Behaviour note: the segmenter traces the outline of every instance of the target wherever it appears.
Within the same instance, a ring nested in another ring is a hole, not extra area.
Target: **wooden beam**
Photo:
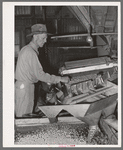
[[[89,14],[84,6],[78,6],[78,8],[85,18],[88,22],[90,25],[90,18]]]
[[[91,114],[92,114],[101,110],[105,110],[106,107],[108,109],[108,107],[115,103],[115,105],[117,100],[118,94],[119,93],[116,93],[103,99],[101,99],[92,103],[86,113],[85,116]],[[111,108],[114,109],[115,112],[115,108],[113,107]],[[110,92],[110,88],[109,91],[108,89],[106,89]],[[112,112],[112,110],[108,110],[110,111]],[[106,90],[105,92],[107,92]]]
[[[81,12],[87,21],[92,27],[92,29],[94,29],[94,25],[91,19],[91,16],[90,7],[88,11],[87,10],[84,6],[78,6],[78,8]]]
[[[119,64],[110,63],[109,65],[105,64],[101,65],[90,66],[88,67],[78,68],[66,70],[63,70],[61,73],[62,75],[69,74],[77,73],[82,72],[92,71],[104,69],[113,68],[113,67],[118,65]]]
[[[62,48],[66,50],[71,49],[75,49],[76,51],[76,48],[85,48],[83,49],[88,48],[95,49],[97,47],[84,46],[72,46],[66,47],[60,46],[62,47],[56,47],[58,48]]]
[[[108,7],[106,5],[104,8],[103,6],[102,19],[100,21],[100,25],[98,27],[97,32],[102,32],[100,33],[104,32],[105,27],[105,23],[107,14]]]
[[[82,94],[69,98],[63,100],[63,104],[69,104],[74,100],[82,98],[89,95],[89,93],[86,93]]]
[[[106,62],[112,63],[113,61],[109,58],[111,57],[96,57],[98,58],[86,59],[82,60],[70,61],[65,62],[65,68],[68,69],[72,69],[84,67],[94,66],[99,65],[106,64]]]
[[[89,32],[90,24],[84,16],[80,9],[79,10],[78,6],[68,6],[68,8],[79,21],[83,26],[84,24],[84,26],[87,30],[87,32],[88,30]]]
[[[84,36],[88,36],[90,34],[86,33],[84,34],[75,34],[67,35],[63,35],[51,36],[51,39],[62,38],[66,38],[71,37],[75,36],[73,37]],[[93,36],[104,35],[116,35],[118,33],[92,33],[91,35]]]
[[[96,96],[106,92],[110,90],[112,87],[107,87],[103,89],[100,89],[100,91],[93,93],[85,97],[81,97],[78,99],[73,100],[70,104],[71,105],[79,103],[87,99],[89,99]]]
[[[114,18],[113,31],[114,33],[115,31],[115,29],[117,25],[117,19],[118,21],[117,17],[118,18],[117,8],[115,8]]]
[[[98,24],[98,20],[97,19],[94,11],[92,5],[90,8],[91,20],[93,21],[94,27],[93,31],[97,32],[96,31],[96,25]]]
[[[29,119],[16,119],[15,121],[15,125],[18,126],[22,127],[25,126],[35,126],[47,124],[51,124],[50,123],[48,118],[33,118]],[[76,124],[77,123],[83,123],[83,122],[72,116],[73,117],[59,117],[58,122],[59,123],[63,122],[68,123]]]

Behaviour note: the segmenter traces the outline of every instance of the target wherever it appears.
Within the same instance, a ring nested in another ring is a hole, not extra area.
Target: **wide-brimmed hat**
[[[47,29],[45,24],[36,24],[32,26],[31,29],[31,33],[27,35],[27,37],[31,36],[35,34],[41,34],[45,33],[49,35],[52,35],[49,33],[47,33]]]

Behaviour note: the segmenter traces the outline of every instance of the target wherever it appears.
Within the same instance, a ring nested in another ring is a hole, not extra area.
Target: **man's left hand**
[[[70,79],[68,76],[64,76],[66,77],[61,77],[61,82],[65,83],[69,83]]]

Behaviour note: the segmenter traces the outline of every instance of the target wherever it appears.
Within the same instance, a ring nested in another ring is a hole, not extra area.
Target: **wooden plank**
[[[109,90],[111,89],[111,87],[108,87],[104,88],[102,91],[102,89],[99,91],[95,93],[93,93],[85,97],[81,98],[78,99],[71,102],[70,105],[79,103],[85,100],[96,96],[102,93],[104,93]]]
[[[88,23],[92,23],[90,22],[90,18],[89,14],[84,6],[78,6],[78,8],[84,16],[88,22]]]
[[[103,8],[103,12],[102,16],[101,25],[105,27],[105,25],[107,14],[108,10],[108,6],[107,6]],[[104,32],[105,28],[104,29],[102,32]]]
[[[20,127],[27,126],[36,126],[40,125],[49,124],[50,123],[48,118],[32,118],[34,119],[30,118],[32,119],[16,119],[15,121],[15,125],[18,126],[22,126]],[[72,116],[68,117],[59,117],[58,122],[59,123],[63,122],[68,123],[73,123],[74,124],[79,123],[83,123],[83,122]]]
[[[89,23],[82,13],[79,9],[78,6],[68,6],[68,8],[78,20],[83,26],[84,24],[84,26],[87,30],[88,32],[89,30],[90,24]]]
[[[80,48],[89,48],[93,49],[97,47],[84,46],[68,46],[70,47],[66,46],[62,46],[60,47],[56,47],[61,49],[62,48],[66,50],[71,49],[75,49],[75,52],[77,47],[77,49]]]
[[[110,63],[109,65],[105,64],[92,66],[80,68],[71,69],[67,70],[63,70],[61,73],[62,75],[69,74],[77,73],[82,72],[86,72],[98,70],[105,69],[114,68],[112,67],[118,66],[118,64]]]
[[[96,112],[100,110],[102,110],[113,104],[116,100],[118,96],[117,92],[116,94],[110,96],[106,98],[91,104],[87,112],[86,111],[86,115],[88,115]]]
[[[113,28],[113,32],[114,32],[117,25],[117,19],[118,21],[117,12],[117,8],[114,9],[116,9],[114,15],[114,19]]]
[[[112,62],[110,58],[108,57],[97,57],[99,58],[88,59],[73,61],[71,61],[65,62],[65,65],[66,69],[70,69],[74,68],[85,67],[97,65],[106,64],[106,62]]]
[[[85,94],[81,94],[70,98],[65,99],[63,102],[63,104],[69,104],[74,100],[85,97],[86,96],[90,94],[88,93],[83,93]]]
[[[51,39],[62,38],[73,37],[84,36],[88,36],[90,34],[87,33],[83,34],[75,34],[67,35],[63,35],[51,36]],[[91,33],[91,35],[95,36],[100,35],[117,35],[117,33],[115,32],[113,33]]]
[[[72,69],[68,67],[72,67],[73,64],[75,66],[73,68],[77,66],[78,65],[81,65],[81,67],[85,67],[95,65],[105,64],[106,62],[106,61],[101,59],[100,61],[102,62],[99,62],[99,58],[97,59],[92,60],[94,59],[87,59],[83,60],[73,61],[65,62],[65,67],[69,69]],[[79,67],[80,66],[78,66],[78,67]]]

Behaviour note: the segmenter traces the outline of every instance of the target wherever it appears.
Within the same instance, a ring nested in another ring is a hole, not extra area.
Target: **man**
[[[34,83],[38,82],[38,80],[41,81],[46,82],[51,84],[55,84],[60,82],[67,83],[69,82],[69,78],[67,77],[63,77],[52,75],[49,74],[44,72],[42,67],[38,59],[38,53],[39,55],[38,48],[43,46],[46,41],[48,32],[47,34],[47,31],[46,26],[42,24],[36,24],[31,27],[31,34],[30,34],[27,36],[32,36],[32,40],[29,44],[22,48],[19,54],[18,60],[17,63],[15,76],[16,80],[15,87],[15,113],[16,117],[22,117],[26,114],[28,114],[32,113],[33,109],[34,101]]]

